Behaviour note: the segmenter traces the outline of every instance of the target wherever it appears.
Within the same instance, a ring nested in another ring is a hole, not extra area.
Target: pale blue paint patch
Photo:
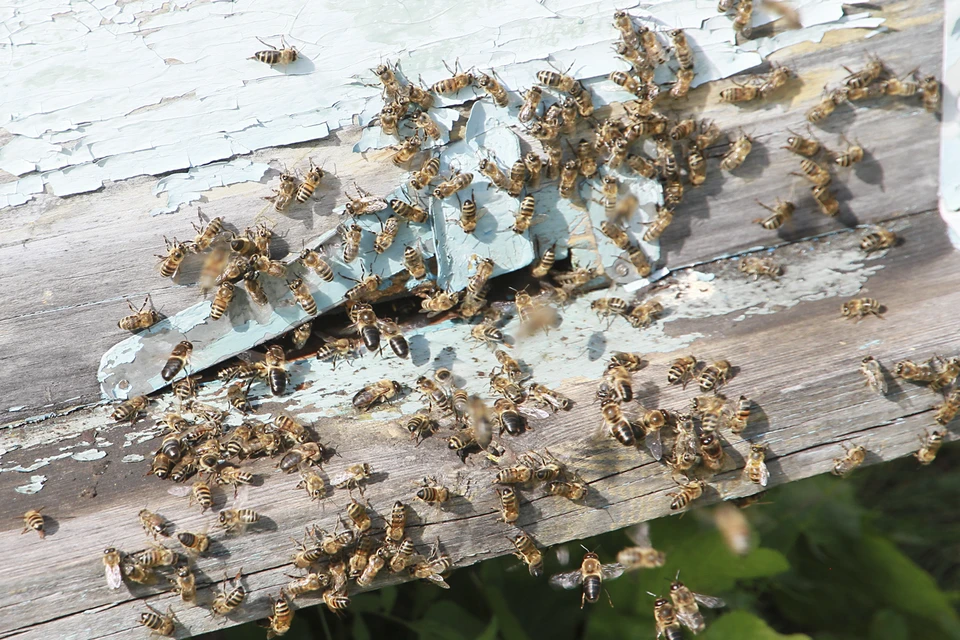
[[[857,350],[865,350],[869,349],[874,346],[881,344],[883,341],[879,339],[874,339],[876,340],[869,341],[861,345]]]

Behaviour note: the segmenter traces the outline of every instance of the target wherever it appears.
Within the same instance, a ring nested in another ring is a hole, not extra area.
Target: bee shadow
[[[586,349],[588,360],[592,362],[601,359],[606,351],[607,345],[607,339],[605,333],[601,331],[595,331],[589,338],[587,342]]]
[[[650,407],[659,407],[660,386],[650,380],[646,380],[638,387],[634,386],[634,395],[636,400],[642,405]]]
[[[874,185],[879,185],[881,191],[885,191],[883,182],[884,176],[884,171],[882,165],[869,150],[863,149],[863,160],[855,165],[854,164],[853,172],[859,180],[867,184]]]
[[[49,536],[56,535],[59,530],[59,520],[52,516],[48,515],[43,515],[43,527],[45,536]],[[30,530],[23,535],[27,535],[31,533]]]
[[[220,539],[211,537],[209,540],[209,544],[208,549],[203,553],[204,557],[224,558],[228,558],[232,555],[230,549]],[[261,521],[263,521],[263,517],[261,517]],[[194,567],[197,566],[195,562]]]
[[[410,353],[411,362],[417,367],[421,367],[427,364],[430,360],[431,355],[430,344],[426,337],[420,334],[416,334],[408,337],[408,342]]]
[[[768,432],[770,428],[769,418],[763,407],[754,401],[751,401],[750,410],[750,415],[745,430],[739,435],[744,441],[758,437]]]
[[[741,166],[734,170],[732,174],[744,180],[751,181],[760,177],[764,170],[770,163],[770,158],[766,145],[754,139],[752,143],[751,151]]]

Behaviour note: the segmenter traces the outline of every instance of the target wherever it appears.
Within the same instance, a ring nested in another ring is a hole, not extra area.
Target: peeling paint
[[[257,163],[244,159],[239,159],[230,162],[216,163],[194,168],[187,172],[170,175],[159,180],[154,190],[154,195],[168,194],[166,205],[151,211],[151,215],[176,212],[181,205],[202,199],[203,193],[217,187],[221,187],[248,181],[258,182],[270,168],[267,164]]]
[[[22,494],[36,494],[42,489],[48,477],[41,475],[31,476],[31,482],[27,484],[15,487],[15,491]]]
[[[96,449],[89,449],[84,451],[75,453],[71,455],[71,458],[78,461],[92,461],[101,459],[107,456],[107,452]]]
[[[0,207],[23,204],[48,185],[56,196],[98,189],[104,182],[192,169],[259,149],[320,139],[357,117],[368,122],[381,100],[370,69],[383,59],[401,59],[405,75],[432,83],[448,75],[442,63],[460,58],[461,67],[494,68],[513,93],[534,83],[536,73],[547,60],[585,79],[605,76],[615,64],[609,44],[614,34],[610,16],[615,8],[629,8],[636,18],[660,30],[684,27],[697,58],[698,74],[694,85],[739,73],[759,64],[766,54],[802,41],[818,41],[827,30],[878,27],[883,20],[862,14],[843,16],[841,0],[799,0],[796,4],[805,28],[737,45],[730,16],[716,14],[715,3],[692,0],[664,0],[624,7],[612,2],[565,1],[504,3],[488,0],[439,7],[421,0],[358,14],[358,7],[276,0],[268,13],[250,0],[169,5],[153,1],[92,4],[78,0],[52,0],[40,10],[9,12],[0,23],[0,39],[8,53],[0,78],[17,101],[0,108],[0,124],[14,136],[0,151],[0,168],[22,178],[0,190]],[[285,68],[272,68],[247,58],[260,48],[257,35],[275,43],[281,34],[302,53],[299,60]],[[600,80],[587,82],[601,105],[620,98],[622,93]],[[439,97],[437,104],[444,108],[478,96],[471,88],[454,97]],[[758,8],[753,17],[754,28],[775,19]]]
[[[144,456],[137,454],[129,454],[131,455],[124,456],[121,460],[121,462],[126,463],[133,463],[142,462],[145,458]]]

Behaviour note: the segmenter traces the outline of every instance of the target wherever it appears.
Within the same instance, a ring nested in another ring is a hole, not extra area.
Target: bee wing
[[[175,486],[167,490],[168,494],[179,497],[185,497],[189,495],[192,490],[192,486]]]
[[[652,544],[650,538],[650,530],[649,523],[644,522],[630,528],[626,532],[627,536],[638,546],[644,548],[652,548]]]
[[[693,593],[695,600],[702,605],[709,608],[718,608],[725,607],[727,603],[722,599],[717,597],[709,596],[697,593]]]
[[[387,201],[378,197],[367,197],[362,199],[363,205],[365,207],[366,213],[372,213],[384,210],[388,207]]]
[[[697,633],[703,629],[703,618],[699,611],[685,612],[681,612],[677,611],[677,620],[693,632]]]
[[[111,589],[119,589],[122,585],[122,577],[121,570],[119,565],[109,565],[105,564],[105,575],[108,587]]]
[[[612,580],[618,578],[626,571],[626,567],[620,563],[603,564],[601,570],[603,580]]]
[[[575,588],[581,584],[583,580],[582,572],[579,570],[553,575],[549,580],[550,586],[566,589],[571,589]]]
[[[768,468],[765,463],[761,462],[759,466],[760,476],[760,482],[761,486],[767,486],[770,476]]]
[[[554,552],[557,560],[561,565],[565,565],[569,564],[570,560],[570,553],[568,547],[565,545],[561,545],[556,548]]]
[[[541,418],[546,418],[550,416],[550,414],[542,409],[530,406],[523,405],[519,405],[517,410],[521,413],[530,417]]]
[[[231,508],[238,510],[244,507],[248,501],[249,493],[249,485],[240,485]]]
[[[437,586],[446,589],[450,589],[450,584],[446,583],[443,577],[439,575],[431,575],[425,578]]]
[[[648,433],[645,437],[645,443],[651,455],[658,461],[662,460],[663,450],[661,436],[661,430],[657,429]]]
[[[249,350],[237,354],[237,357],[241,360],[245,362],[252,363],[263,362],[265,358],[264,354],[253,350]]]

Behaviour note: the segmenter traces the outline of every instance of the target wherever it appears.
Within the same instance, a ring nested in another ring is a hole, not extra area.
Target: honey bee
[[[825,120],[834,112],[837,105],[837,96],[829,94],[824,96],[818,104],[808,110],[805,115],[808,122],[816,124]]]
[[[149,399],[145,396],[141,395],[126,400],[120,403],[112,412],[111,417],[117,422],[130,421],[132,425],[135,422],[140,413],[144,413],[149,403]]]
[[[692,70],[694,65],[694,56],[683,30],[677,29],[669,32],[673,44],[674,54],[681,69],[686,70]]]
[[[455,62],[455,68],[451,70],[444,61],[444,65],[452,75],[452,77],[439,81],[431,86],[431,90],[438,95],[449,95],[454,94],[472,84],[474,80],[473,74],[466,72],[457,72],[458,62]]]
[[[434,120],[430,117],[426,111],[421,111],[413,121],[416,127],[423,132],[425,138],[437,140],[441,137],[442,133],[439,127]]]
[[[722,536],[727,547],[734,553],[740,556],[745,556],[750,550],[751,536],[751,528],[741,509],[728,502],[723,502],[713,510],[714,522]]]
[[[740,34],[744,38],[749,38],[752,32],[751,24],[753,5],[753,0],[738,0],[736,7],[736,11],[732,26],[734,30]]]
[[[171,579],[171,583],[175,586],[173,590],[180,597],[183,602],[192,603],[196,603],[196,586],[195,577],[188,564],[181,564],[176,567],[175,578]]]
[[[411,222],[418,223],[422,223],[427,221],[429,217],[428,212],[421,205],[414,205],[398,199],[391,199],[389,202],[390,207],[396,212],[399,217]],[[394,237],[399,228],[394,229],[390,229]],[[389,217],[386,224],[391,222]],[[392,215],[391,218],[396,218]],[[390,238],[391,243],[393,238]]]
[[[518,535],[509,539],[517,551],[513,554],[526,565],[531,576],[540,577],[543,572],[543,556],[531,536],[521,530]]]
[[[841,304],[841,315],[846,318],[850,319],[854,319],[858,322],[862,319],[869,315],[874,315],[882,319],[881,311],[883,307],[876,299],[868,298],[857,298]]]
[[[162,566],[171,566],[177,563],[178,559],[178,555],[176,552],[159,545],[154,545],[152,548],[140,553],[136,560],[136,564],[146,569],[150,569]]]
[[[572,77],[555,71],[543,70],[536,74],[538,81],[545,86],[567,93],[571,91],[576,80]]]
[[[867,356],[862,361],[859,370],[866,378],[869,386],[872,390],[881,395],[886,395],[888,389],[885,377],[878,361],[872,356]]]
[[[639,97],[645,96],[645,84],[640,82],[638,79],[626,72],[617,70],[611,73],[608,78],[612,82],[622,87],[627,91]]]
[[[750,448],[750,452],[744,467],[743,473],[743,477],[751,482],[766,487],[769,480],[769,472],[765,462],[766,449],[765,445],[759,444],[751,444]]]
[[[625,316],[629,310],[629,306],[627,302],[621,298],[615,297],[604,297],[592,301],[590,307],[601,318],[607,317],[613,315]]]
[[[158,536],[168,537],[166,530],[166,522],[162,517],[143,508],[138,514],[138,518],[145,532],[155,538]]]
[[[177,534],[177,538],[179,542],[190,555],[199,555],[205,552],[209,547],[209,537],[203,533],[193,533],[184,531]]]
[[[547,483],[545,487],[547,494],[553,496],[562,497],[572,501],[579,501],[586,497],[588,490],[587,485],[578,480],[576,481],[555,481]]]
[[[701,186],[706,180],[707,175],[706,173],[707,165],[706,160],[701,150],[695,144],[691,143],[687,148],[688,180],[692,186]]]
[[[402,86],[396,77],[394,70],[390,68],[389,64],[382,63],[373,70],[383,85],[384,89],[388,96],[395,96],[400,94],[402,90]]]
[[[547,160],[545,164],[546,170],[546,178],[552,180],[556,179],[560,176],[562,163],[562,148],[560,144],[543,142],[543,148],[547,155]]]
[[[370,529],[372,525],[371,519],[363,505],[353,498],[346,508],[346,512],[353,525],[357,530],[358,534],[362,534]]]
[[[798,155],[810,158],[816,155],[821,150],[821,143],[814,139],[806,138],[792,131],[788,130],[792,135],[787,138],[787,144],[783,148],[788,150]]]
[[[161,258],[160,269],[160,273],[162,277],[174,277],[179,270],[181,264],[186,256],[188,248],[186,243],[177,242],[175,237],[172,243],[164,237],[167,251],[167,255],[157,255],[156,257]]]
[[[330,265],[319,252],[305,248],[300,254],[298,260],[306,267],[311,269],[323,280],[331,283],[334,279],[334,271]]]
[[[617,563],[623,565],[626,571],[641,569],[650,569],[662,567],[665,563],[666,554],[653,548],[650,538],[650,529],[648,523],[644,522],[627,529],[626,534],[636,546],[623,548],[617,555]]]
[[[895,233],[877,225],[872,231],[861,238],[860,247],[865,252],[871,252],[881,250],[895,246],[899,239]]]
[[[526,422],[518,410],[515,402],[510,399],[504,397],[496,400],[494,407],[501,431],[505,431],[511,435],[516,436],[522,434],[526,426]]]
[[[775,230],[779,228],[792,217],[796,207],[792,202],[781,202],[778,197],[775,208],[768,206],[757,200],[757,204],[771,212],[771,215],[765,218],[759,218],[752,221],[761,225],[764,229],[771,230]]]
[[[715,391],[717,389],[728,380],[731,372],[731,366],[729,362],[724,360],[714,362],[705,368],[700,374],[698,378],[698,384],[703,392]]]
[[[437,429],[438,425],[435,420],[431,419],[428,415],[421,413],[417,413],[405,422],[405,427],[411,434],[417,442],[417,446],[428,435],[432,433]]]
[[[640,46],[639,38],[634,28],[630,16],[620,9],[614,12],[614,25],[620,32],[621,38],[624,43],[632,47],[636,47]]]
[[[656,174],[656,168],[654,164],[647,159],[639,155],[629,153],[625,160],[629,168],[640,176],[647,178],[653,178]]]
[[[552,586],[567,589],[572,589],[582,585],[582,594],[581,609],[588,603],[596,603],[599,599],[603,580],[612,580],[622,575],[625,570],[624,566],[618,563],[602,564],[597,554],[592,552],[586,552],[580,568],[575,571],[557,574],[551,577],[549,582]]]
[[[931,381],[929,385],[932,391],[940,391],[954,384],[960,374],[960,358],[952,358],[941,367],[940,371],[935,380]],[[940,360],[939,355],[936,359]]]
[[[496,489],[499,498],[501,515],[499,519],[506,523],[514,523],[519,517],[519,499],[514,489],[510,486],[503,486]]]
[[[559,189],[560,197],[570,200],[575,192],[576,183],[576,179],[579,173],[579,160],[569,160],[564,164],[560,174]]]
[[[511,228],[516,234],[521,234],[528,230],[534,223],[533,219],[536,203],[534,196],[528,194],[521,201],[518,211],[515,215],[514,223]]]
[[[570,96],[576,103],[580,116],[586,118],[593,114],[594,108],[589,92],[584,89],[580,81],[576,81],[569,92]]]
[[[943,438],[946,432],[942,430],[938,430],[925,434],[925,437],[920,438],[921,443],[921,447],[914,455],[922,466],[930,465],[935,459],[939,450],[943,443]]]
[[[725,603],[722,599],[693,592],[677,579],[670,585],[670,596],[675,608],[678,620],[695,634],[706,629],[702,614],[700,613],[698,604],[710,608],[717,608],[724,607]]]
[[[140,614],[139,623],[143,626],[151,630],[150,637],[157,636],[172,637],[174,634],[176,617],[171,608],[168,608],[168,613],[165,615],[152,607],[148,604],[145,604],[150,611]],[[271,52],[259,52],[262,53],[273,53]]]
[[[394,103],[384,105],[379,114],[379,123],[383,133],[393,136],[398,134],[398,123],[401,115],[405,110],[401,111],[399,105]]]
[[[604,402],[601,408],[601,414],[604,426],[608,429],[611,435],[623,445],[630,447],[634,446],[636,442],[634,431],[632,425],[624,416],[619,403],[615,399],[611,399]]]
[[[491,346],[504,343],[504,337],[502,331],[493,325],[488,323],[480,323],[472,327],[470,335],[473,339]]]
[[[752,401],[742,394],[738,399],[736,411],[730,419],[728,424],[732,433],[739,434],[745,430],[751,411]]]
[[[720,165],[723,170],[730,172],[740,167],[752,149],[752,140],[742,132],[733,142],[728,152],[724,155]]]
[[[937,379],[938,373],[930,362],[918,364],[908,360],[904,360],[897,363],[894,368],[895,374],[904,379],[916,382],[932,382]]]
[[[211,606],[211,614],[215,616],[223,616],[227,615],[239,607],[243,602],[247,594],[246,589],[241,583],[242,577],[242,572],[240,572],[231,580],[225,579],[220,591],[215,598]],[[232,585],[229,592],[227,588],[232,581]]]
[[[343,358],[348,358],[354,351],[353,343],[350,339],[344,338],[332,340],[323,344],[318,350],[316,357],[318,360],[334,362],[334,367],[338,359]]]
[[[383,319],[378,321],[379,328],[383,331],[383,336],[387,341],[394,353],[401,358],[407,358],[409,355],[409,345],[406,339],[403,335],[398,325],[395,321],[388,319]]]
[[[693,501],[701,497],[705,486],[703,480],[698,479],[690,480],[683,476],[673,478],[680,489],[676,492],[666,494],[671,498],[670,509],[673,511],[681,510],[688,506]]]
[[[532,87],[523,94],[523,102],[517,116],[519,121],[525,123],[531,121],[536,117],[539,105],[542,98],[542,91],[538,86]]]
[[[652,242],[658,239],[672,222],[674,214],[673,210],[665,207],[657,205],[657,217],[649,223],[647,223],[648,227],[643,236],[644,242]]]
[[[433,296],[423,294],[423,299],[421,303],[421,313],[426,313],[428,318],[433,317],[445,311],[452,309],[459,301],[461,296],[461,292],[456,292],[436,291]]]
[[[656,300],[649,300],[634,306],[626,317],[627,321],[635,328],[641,329],[650,326],[655,319],[662,313],[663,309],[662,305]]]
[[[310,167],[304,177],[304,179],[297,189],[295,197],[298,203],[303,204],[313,195],[316,188],[320,183],[325,173],[321,167],[316,166],[311,157],[310,162]]]
[[[150,309],[145,309],[150,301],[150,297],[148,294],[143,304],[139,310],[136,310],[131,303],[127,301],[129,308],[133,313],[118,320],[118,328],[127,331],[135,332],[146,329],[160,321],[160,314],[153,307],[151,302]]]
[[[285,391],[288,378],[285,367],[285,355],[283,349],[280,345],[272,345],[267,349],[258,375],[266,379],[273,395],[277,396],[282,395]]]
[[[509,96],[504,88],[494,77],[479,72],[476,79],[478,85],[491,96],[495,104],[499,107],[506,107],[509,102]]]
[[[349,466],[342,472],[330,480],[331,484],[336,488],[346,488],[349,492],[356,488],[363,494],[363,486],[369,479],[372,475],[372,468],[370,464],[366,463],[356,463]]]
[[[374,243],[374,250],[377,254],[381,254],[388,250],[393,243],[399,231],[399,218],[396,216],[389,216],[382,224],[382,230],[376,235]]]
[[[301,469],[300,475],[301,479],[295,488],[303,488],[312,501],[321,500],[326,497],[326,489],[324,481],[322,477],[314,471],[305,469]]]
[[[204,513],[208,509],[212,509],[213,503],[212,493],[208,484],[201,481],[195,481],[191,490],[191,504],[194,500],[201,508],[201,513]]]
[[[526,179],[527,167],[525,159],[521,158],[512,163],[508,178],[508,183],[506,189],[508,194],[512,197],[518,197],[524,185]],[[531,152],[526,155],[531,155],[539,161],[539,157]],[[537,177],[539,181],[539,174]]]
[[[292,174],[285,172],[280,175],[280,183],[277,189],[274,190],[274,194],[266,199],[274,202],[274,209],[278,212],[282,212],[286,210],[294,200],[299,186],[297,178]]]
[[[758,280],[760,276],[766,276],[776,281],[782,273],[782,267],[768,257],[747,256],[740,260],[738,268],[742,273],[753,276],[754,281]]]
[[[848,149],[843,153],[833,154],[833,160],[836,165],[843,167],[849,167],[862,161],[864,157],[864,151],[862,147],[857,144],[852,145],[848,143]]]
[[[302,470],[314,463],[321,463],[326,451],[319,443],[313,442],[304,442],[288,450],[281,459],[277,466],[283,473],[291,473],[297,470]]]
[[[229,282],[223,282],[218,289],[211,306],[210,317],[214,321],[220,319],[223,315],[233,298],[235,293],[235,285]]]
[[[43,506],[39,509],[27,511],[23,516],[24,528],[21,533],[22,534],[32,530],[37,532],[41,539],[45,538],[46,533],[44,527],[44,516],[39,512],[43,510]]]
[[[677,71],[676,80],[670,91],[671,97],[675,99],[683,99],[687,97],[690,88],[695,75],[694,69],[681,69]]]
[[[543,162],[539,155],[533,152],[529,152],[523,156],[524,167],[525,167],[527,183],[531,189],[537,189],[540,184]]]
[[[936,407],[937,411],[934,419],[940,426],[945,426],[953,420],[960,408],[960,388],[954,388],[947,396],[943,404]]]
[[[290,582],[284,587],[284,591],[292,598],[311,592],[320,590],[329,585],[330,577],[325,573],[315,573],[311,572]]]
[[[271,600],[272,611],[273,615],[268,617],[268,629],[267,636],[268,640],[278,636],[285,635],[291,628],[294,615],[294,612],[290,605],[285,592],[281,589],[279,595]]]
[[[536,278],[543,278],[547,276],[554,265],[556,260],[556,246],[555,244],[550,248],[545,250],[531,268],[531,275]]]
[[[940,83],[933,75],[926,76],[919,80],[919,84],[922,95],[922,103],[926,111],[932,113],[936,113],[940,110],[941,96]]]
[[[250,524],[254,524],[260,520],[260,514],[253,510],[248,508],[241,508],[239,509],[229,509],[221,510],[218,515],[218,525],[224,529],[226,534],[236,534],[243,533]]]
[[[834,459],[834,464],[831,473],[837,476],[844,477],[862,464],[866,456],[866,449],[859,445],[848,448],[844,445],[845,455],[841,458]]]
[[[333,533],[314,529],[315,538],[319,531],[319,547],[322,552],[330,556],[336,556],[344,549],[353,544],[356,538],[352,531],[348,531],[338,534],[334,531]],[[332,571],[331,578],[334,578]]]
[[[302,278],[298,278],[287,282],[288,287],[293,294],[296,301],[307,314],[312,316],[318,313],[317,305],[315,300],[308,287]]]
[[[193,349],[193,344],[185,340],[177,344],[172,351],[161,372],[161,377],[166,381],[171,381],[183,368]]]
[[[667,57],[662,46],[659,41],[655,32],[644,26],[640,26],[637,30],[640,39],[640,43],[644,51],[647,60],[655,66],[662,64],[666,61]]]
[[[439,484],[435,478],[424,478],[421,482],[421,488],[416,492],[415,497],[424,502],[430,504],[440,504],[448,501],[450,497],[451,493],[447,488]]]
[[[848,67],[843,67],[850,74],[845,78],[844,83],[847,87],[854,89],[864,88],[876,81],[885,70],[885,65],[878,57],[872,57],[861,71],[853,72]]]
[[[281,50],[258,38],[259,41],[271,49],[257,52],[249,59],[258,61],[272,66],[279,65],[290,65],[298,59],[298,52],[296,48],[287,46],[281,35]]]
[[[449,197],[470,185],[473,179],[473,173],[468,173],[456,172],[449,179],[442,182],[434,189],[434,197],[441,199]]]
[[[658,640],[662,634],[666,640],[683,640],[682,628],[673,605],[666,599],[658,596],[654,603],[654,614]],[[726,0],[721,0],[721,4]]]
[[[539,383],[535,383],[530,386],[528,390],[531,396],[537,404],[543,407],[548,407],[555,411],[561,410],[568,411],[573,408],[573,401],[564,395]]]
[[[761,84],[759,88],[759,92],[762,97],[767,98],[772,93],[783,87],[795,74],[788,68],[780,66],[774,65],[772,71],[764,76],[761,76]]]
[[[720,102],[735,104],[740,103],[749,102],[758,99],[761,95],[758,87],[750,85],[737,85],[735,86],[721,90],[719,96]]]
[[[414,171],[409,182],[410,186],[418,191],[428,187],[433,179],[440,173],[440,156],[432,156],[424,162],[419,171]]]
[[[390,147],[397,152],[391,158],[392,163],[398,167],[402,167],[408,163],[420,150],[423,141],[417,135],[406,137],[398,147]],[[367,206],[353,198],[352,202],[347,204],[347,212],[353,215],[360,215],[363,213],[373,213],[386,207],[386,203],[380,199],[376,199]],[[358,213],[356,213],[350,210],[351,203],[354,207],[364,209]],[[364,201],[369,197],[363,197]],[[371,207],[381,207],[372,209]],[[380,205],[382,201],[383,206]]]
[[[830,191],[828,187],[824,186],[815,186],[811,188],[811,192],[822,213],[830,217],[835,217],[839,212],[839,203],[836,198],[834,193]]]

